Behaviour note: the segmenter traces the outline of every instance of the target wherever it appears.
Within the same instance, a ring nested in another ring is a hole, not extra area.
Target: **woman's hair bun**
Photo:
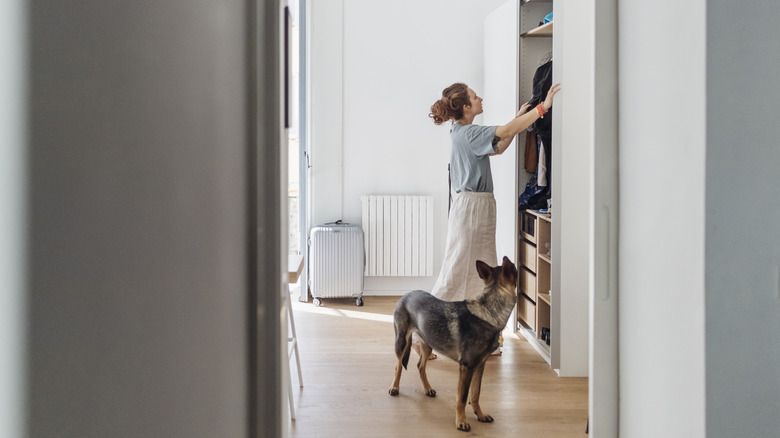
[[[440,125],[448,120],[457,120],[463,117],[463,105],[471,105],[470,99],[468,93],[468,86],[463,83],[455,83],[443,90],[441,99],[437,100],[431,107],[431,111],[429,115],[433,120],[436,125]]]

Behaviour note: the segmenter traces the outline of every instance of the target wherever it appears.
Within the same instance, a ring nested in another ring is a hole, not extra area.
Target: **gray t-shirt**
[[[497,151],[497,142],[493,143],[497,126],[485,126],[473,124],[464,125],[454,122],[450,130],[452,142],[451,159],[451,176],[453,189],[457,192],[493,192],[493,183],[489,155]]]

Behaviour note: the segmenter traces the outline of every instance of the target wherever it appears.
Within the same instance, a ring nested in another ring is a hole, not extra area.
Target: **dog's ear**
[[[492,278],[492,274],[493,268],[487,264],[480,260],[476,260],[476,266],[480,279],[487,280]]]
[[[504,256],[503,261],[501,268],[502,276],[506,277],[508,281],[515,282],[517,274],[517,270],[515,266],[508,257]]]

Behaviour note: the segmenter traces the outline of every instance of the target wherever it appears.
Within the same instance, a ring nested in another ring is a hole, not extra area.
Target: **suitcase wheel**
[[[322,306],[322,302],[320,298],[314,298],[313,303],[316,307],[320,307]]]
[[[363,301],[362,297],[358,297],[356,300],[356,305],[359,307],[363,306]]]

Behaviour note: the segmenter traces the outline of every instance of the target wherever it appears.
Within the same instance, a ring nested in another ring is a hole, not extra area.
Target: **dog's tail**
[[[409,361],[412,342],[411,337],[412,336],[408,336],[408,338],[405,343],[406,343],[403,355],[402,364],[405,370],[406,369]]]
[[[412,337],[412,332],[410,329],[410,319],[408,314],[402,303],[399,303],[395,311],[394,318],[394,326],[396,338],[395,341],[395,351],[396,357],[401,358],[404,369],[407,369],[411,349]]]

